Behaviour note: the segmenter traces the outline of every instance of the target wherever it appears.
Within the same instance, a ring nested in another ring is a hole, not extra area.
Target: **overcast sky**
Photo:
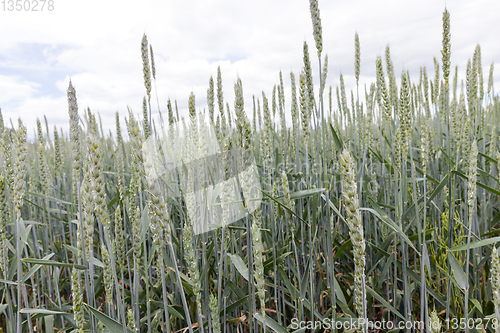
[[[165,112],[167,99],[177,100],[181,114],[185,114],[189,93],[195,92],[197,108],[201,111],[206,107],[206,93],[210,76],[216,76],[217,66],[221,67],[226,101],[233,107],[234,83],[238,76],[242,79],[247,113],[252,116],[252,94],[261,97],[264,90],[269,97],[282,71],[289,105],[290,72],[299,73],[301,69],[303,40],[308,42],[314,70],[317,78],[317,61],[308,0],[257,0],[249,1],[227,0],[138,1],[54,0],[53,11],[23,12],[10,11],[0,7],[0,105],[6,124],[11,118],[17,126],[17,118],[21,116],[32,137],[37,119],[46,115],[50,124],[68,129],[68,109],[66,92],[70,78],[75,86],[80,112],[87,107],[101,115],[105,131],[115,128],[114,113],[119,110],[123,120],[129,105],[136,114],[142,113],[142,99],[145,94],[140,48],[142,36],[145,32],[154,50],[157,74],[156,91],[153,85],[152,101],[153,111],[157,113],[157,95],[160,109]],[[483,69],[486,83],[490,64],[500,60],[500,0],[455,1],[429,0],[410,1],[402,0],[359,0],[345,1],[319,0],[323,30],[324,51],[329,57],[327,86],[338,86],[341,71],[349,88],[354,84],[354,33],[358,32],[361,44],[361,84],[373,82],[376,56],[384,55],[385,47],[389,43],[397,77],[403,68],[408,69],[414,81],[418,80],[419,66],[427,65],[429,76],[433,76],[433,57],[440,59],[442,32],[442,13],[446,5],[451,15],[452,66],[458,65],[460,79],[465,79],[465,67],[477,44],[481,44]],[[496,74],[497,88],[500,82]]]

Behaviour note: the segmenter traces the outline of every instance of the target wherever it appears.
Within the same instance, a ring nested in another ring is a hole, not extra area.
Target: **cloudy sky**
[[[317,63],[308,0],[257,0],[249,1],[227,0],[151,0],[141,1],[53,0],[53,9],[35,12],[9,11],[8,1],[0,10],[0,105],[6,124],[11,119],[17,125],[17,118],[22,117],[32,137],[37,117],[47,117],[50,124],[67,129],[68,120],[66,92],[70,78],[76,89],[80,111],[88,107],[101,114],[104,129],[114,129],[114,115],[117,110],[124,118],[128,106],[137,114],[142,113],[142,99],[145,93],[140,48],[142,36],[145,32],[154,49],[157,75],[156,86],[152,96],[153,112],[165,111],[167,99],[177,100],[182,115],[186,111],[189,94],[194,91],[198,110],[206,109],[206,92],[210,76],[216,76],[217,66],[221,67],[226,100],[232,105],[235,79],[242,78],[247,112],[251,116],[251,95],[261,96],[263,90],[268,96],[279,79],[279,71],[283,71],[286,93],[290,95],[289,72],[299,73],[302,65],[302,41],[308,42],[316,74]],[[500,61],[499,24],[500,2],[496,0],[461,1],[421,0],[359,0],[345,1],[319,0],[323,29],[324,51],[329,57],[327,85],[338,86],[341,71],[349,88],[354,85],[354,33],[358,32],[361,44],[361,84],[373,82],[376,56],[384,54],[385,46],[389,43],[397,77],[405,67],[416,81],[420,66],[427,65],[429,76],[433,76],[433,57],[440,59],[442,32],[442,13],[446,5],[451,14],[452,52],[452,66],[459,65],[459,77],[465,80],[465,66],[477,43],[481,45],[483,69],[486,82],[490,64]],[[496,86],[500,84],[497,74]]]

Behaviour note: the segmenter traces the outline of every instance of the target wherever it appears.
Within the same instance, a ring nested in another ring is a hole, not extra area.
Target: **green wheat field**
[[[357,33],[354,37],[356,88],[346,92],[343,77],[332,79],[327,76],[328,58],[322,51],[321,20],[317,0],[309,0],[315,47],[303,44],[303,67],[295,73],[280,73],[275,86],[250,101],[243,99],[243,82],[235,77],[233,106],[223,97],[220,67],[216,78],[207,78],[207,105],[197,105],[193,93],[189,99],[189,116],[180,118],[176,101],[168,101],[165,109],[151,110],[152,84],[156,79],[153,51],[145,35],[141,45],[145,91],[142,117],[130,111],[125,117],[127,128],[120,128],[120,114],[116,114],[116,134],[104,134],[98,113],[78,108],[76,82],[68,83],[69,134],[38,119],[37,135],[31,143],[22,120],[12,129],[0,114],[0,332],[177,332],[188,333],[271,332],[500,332],[500,259],[495,245],[500,241],[500,156],[499,147],[500,101],[493,88],[493,63],[485,83],[479,45],[469,59],[465,78],[457,77],[458,67],[451,67],[450,13],[443,11],[442,50],[437,50],[433,68],[422,67],[418,78],[394,72],[389,47],[376,61],[376,82],[359,88],[361,50]],[[159,173],[173,155],[176,164],[167,175]],[[200,231],[199,216],[210,222],[208,230]],[[291,96],[284,97],[284,80],[291,83]],[[319,60],[319,73],[312,73],[311,61]],[[214,146],[213,158],[199,159]],[[160,111],[160,117],[152,119],[151,112]],[[249,164],[252,172],[240,172]]]

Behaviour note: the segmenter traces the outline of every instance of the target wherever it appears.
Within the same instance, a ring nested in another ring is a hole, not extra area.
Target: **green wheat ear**
[[[7,209],[8,205],[7,200],[7,188],[5,179],[3,175],[4,174],[0,174],[0,269],[3,273],[1,278],[6,279],[7,271],[7,267],[5,258],[7,253],[6,252],[7,230],[7,225],[8,213]]]
[[[63,158],[62,145],[56,126],[54,126],[54,170],[57,177],[61,177],[61,175],[63,171]],[[0,136],[1,138],[1,133]]]
[[[13,139],[14,143],[14,165],[13,169],[14,173],[14,184],[12,192],[15,213],[17,219],[21,219],[21,209],[23,205],[23,199],[25,191],[25,177],[27,172],[26,168],[27,148],[27,132],[26,128],[19,118],[19,127]]]
[[[300,106],[302,125],[303,135],[306,143],[309,136],[309,117],[310,113],[308,100],[307,89],[306,76],[304,72],[300,72],[300,85],[299,89],[300,99]]]
[[[151,67],[152,71],[153,79],[156,79],[156,70],[154,56],[152,45],[150,45],[151,62]]]
[[[214,87],[214,81],[212,75],[209,80],[209,87],[207,90],[207,101],[209,112],[210,125],[214,127],[215,122],[214,115],[215,107],[214,92],[215,94]]]
[[[360,69],[360,45],[359,36],[357,32],[355,34],[355,73],[356,85],[359,85]]]
[[[217,298],[214,294],[210,294],[210,299],[209,303],[211,319],[212,329],[214,333],[221,333],[221,329],[219,311],[217,305],[218,303]]]
[[[254,211],[252,218],[251,232],[252,242],[253,257],[255,272],[255,281],[257,292],[260,302],[261,308],[261,312],[264,319],[266,315],[265,310],[265,281],[262,248],[261,227],[262,229],[262,212],[260,207]]]
[[[365,240],[359,205],[357,190],[356,173],[356,166],[353,158],[349,150],[345,149],[341,153],[342,177],[342,195],[346,203],[344,203],[347,216],[347,221],[349,229],[349,233],[353,247],[352,251],[355,265],[354,275],[355,289],[355,305],[357,312],[360,317],[364,317],[364,308],[365,297],[364,293],[365,267]]]
[[[490,279],[491,288],[493,293],[493,301],[495,309],[495,318],[500,322],[500,263],[499,254],[497,248],[493,247],[491,258]],[[496,331],[496,332],[500,332],[500,326]]]
[[[308,111],[310,115],[313,111],[315,107],[314,87],[312,73],[312,68],[309,56],[308,45],[304,40],[303,47],[303,51],[304,75],[307,91]]]
[[[451,64],[450,60],[451,56],[451,44],[450,21],[450,14],[445,7],[445,11],[443,13],[443,39],[442,44],[443,48],[442,53],[442,59],[443,79],[444,77],[446,91],[450,90],[449,89],[449,84],[450,68]]]
[[[429,321],[430,328],[430,332],[433,333],[440,333],[442,325],[440,320],[435,309],[431,312],[430,319],[430,323]]]
[[[114,288],[113,281],[114,283],[110,256],[105,244],[104,245],[104,241],[101,245],[101,251],[104,267],[104,272],[103,274],[105,290],[106,298],[106,303],[112,306],[113,302],[113,286]]]
[[[320,11],[318,5],[318,1],[316,0],[310,0],[310,10],[313,27],[313,35],[315,40],[318,56],[320,59],[323,48],[322,33],[322,28],[320,15]]]
[[[489,73],[488,85],[487,89],[487,93],[489,94],[493,91],[494,81],[494,63],[491,63]],[[1,116],[1,111],[0,113],[0,118]],[[1,121],[1,117],[0,119]]]
[[[69,118],[71,150],[73,158],[72,165],[72,189],[73,199],[76,203],[78,196],[78,190],[77,188],[80,181],[80,157],[81,153],[80,148],[80,128],[78,110],[78,106],[76,97],[76,93],[75,89],[70,81],[67,93],[69,114]]]
[[[151,75],[149,59],[149,52],[147,36],[144,33],[141,43],[141,52],[143,64],[143,68],[144,84],[146,89],[148,100],[148,102],[151,98]]]
[[[468,189],[467,194],[468,198],[469,218],[470,221],[473,217],[474,208],[476,203],[476,192],[477,188],[476,186],[477,178],[476,173],[477,175],[477,158],[478,152],[477,141],[473,140],[469,154],[468,160],[469,162],[467,174],[468,180]]]
[[[132,308],[129,308],[127,312],[127,328],[133,331],[133,332],[137,332],[137,326],[135,321],[133,312]]]
[[[144,138],[147,140],[151,134],[150,121],[149,123],[148,114],[148,106],[147,101],[145,96],[143,99],[143,124]]]
[[[326,81],[328,73],[328,54],[325,54],[322,72],[321,81],[321,85],[322,91],[319,93],[323,94],[324,91],[326,86]],[[331,113],[331,102],[332,104],[331,97],[331,85],[330,87],[329,96],[330,96],[329,103],[330,107],[329,108]]]
[[[73,268],[71,274],[71,286],[73,302],[73,309],[75,322],[77,327],[78,333],[83,333],[85,321],[85,314],[83,304],[83,296],[80,283],[78,270],[75,268]]]

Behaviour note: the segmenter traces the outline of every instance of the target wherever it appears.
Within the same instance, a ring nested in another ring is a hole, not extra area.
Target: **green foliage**
[[[197,114],[194,93],[190,96],[189,119],[175,117],[169,100],[168,140],[159,142],[163,157],[179,153],[175,142],[188,133],[189,149],[170,180],[152,180],[154,160],[143,154],[143,145],[161,133],[150,116],[151,68],[156,75],[145,35],[142,44],[143,71],[147,98],[140,121],[130,109],[126,119],[129,140],[124,142],[117,114],[117,141],[99,132],[95,116],[89,109],[79,115],[75,87],[68,85],[70,136],[58,135],[53,143],[45,141],[40,127],[37,142],[25,142],[26,130],[20,121],[18,129],[5,127],[0,113],[0,328],[5,332],[32,332],[44,327],[48,332],[95,331],[100,327],[111,332],[209,331],[222,332],[293,331],[292,320],[320,321],[329,318],[344,320],[364,315],[370,320],[402,321],[421,318],[427,325],[455,317],[492,317],[498,298],[498,254],[494,250],[495,266],[491,264],[492,250],[500,240],[499,171],[497,129],[500,118],[499,96],[492,96],[492,71],[485,98],[482,86],[480,48],[467,68],[467,86],[460,102],[449,96],[450,48],[450,15],[444,12],[442,84],[437,60],[435,77],[429,81],[425,67],[419,80],[411,79],[404,69],[399,88],[387,47],[385,73],[381,56],[376,60],[377,78],[364,102],[352,93],[352,111],[348,107],[342,73],[337,87],[338,109],[332,109],[331,90],[329,116],[324,117],[323,104],[327,68],[321,52],[323,40],[317,1],[310,1],[322,86],[316,94],[308,48],[304,42],[304,67],[300,69],[298,88],[291,72],[292,100],[285,103],[283,76],[277,77],[278,101],[273,92],[271,111],[266,96],[272,88],[255,98],[253,128],[245,112],[242,81],[237,79],[234,109],[224,104],[220,68],[215,82],[211,77],[208,89],[209,125],[203,124],[204,114]],[[208,173],[207,184],[232,178],[232,164],[255,162],[256,179],[241,173],[237,181],[251,187],[259,183],[262,202],[243,202],[244,214],[232,222],[234,190],[227,181],[210,193],[222,218],[212,224],[223,227],[197,235],[192,213],[199,211],[193,192],[202,187],[196,180]],[[214,133],[221,148],[215,159],[200,167],[191,162],[201,156],[208,143],[200,139],[203,132]],[[359,74],[360,44],[356,34],[356,78]],[[285,117],[292,114],[292,125],[288,129]],[[232,160],[230,151],[238,149],[240,153]],[[273,117],[278,102],[279,119]],[[463,132],[454,128],[463,121]]]

